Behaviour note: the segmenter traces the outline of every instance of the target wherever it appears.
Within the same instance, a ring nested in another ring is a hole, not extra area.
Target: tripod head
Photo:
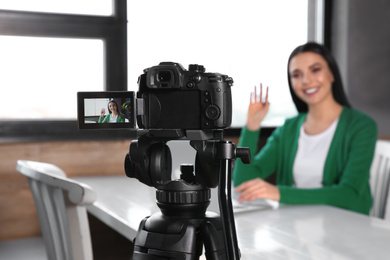
[[[179,218],[184,219],[191,223],[206,216],[206,210],[210,203],[211,193],[210,189],[219,186],[219,202],[222,226],[223,231],[224,245],[227,252],[226,259],[239,259],[239,253],[235,231],[233,212],[231,204],[231,172],[232,166],[231,162],[239,158],[245,163],[250,163],[250,152],[248,148],[237,148],[232,142],[223,140],[223,130],[186,132],[177,130],[167,133],[165,129],[164,132],[156,131],[141,135],[138,139],[131,142],[129,151],[125,159],[125,170],[128,177],[135,178],[145,184],[156,188],[156,199],[162,215],[175,221]],[[190,140],[190,145],[196,150],[195,165],[181,165],[181,174],[179,179],[171,179],[172,165],[172,158],[170,150],[166,143],[170,140]],[[147,224],[156,232],[166,233],[166,229],[160,225],[155,225],[155,223],[162,223],[166,226],[165,221],[157,220],[152,225],[150,221],[157,218],[151,218]]]
[[[217,147],[223,139],[223,130],[148,130],[142,130],[138,139],[131,142],[129,152],[125,158],[125,171],[127,176],[131,178],[136,178],[141,182],[147,185],[163,190],[165,185],[171,181],[172,163],[172,156],[169,148],[167,142],[171,140],[190,140],[190,144],[197,152],[195,160],[195,171],[192,176],[188,170],[184,173],[186,177],[182,180],[195,184],[204,185],[210,188],[215,188],[218,184],[219,159],[223,157],[224,155],[233,160],[240,158],[245,163],[250,163],[250,151],[246,148],[237,148],[233,145],[230,149],[223,152],[226,154],[221,154]]]

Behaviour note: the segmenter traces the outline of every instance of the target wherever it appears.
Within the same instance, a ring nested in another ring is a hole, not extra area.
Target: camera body
[[[137,123],[140,128],[149,129],[181,129],[185,130],[222,129],[230,126],[232,117],[232,107],[231,88],[233,81],[231,77],[217,73],[206,73],[203,66],[195,64],[189,65],[189,69],[185,70],[179,63],[167,62],[162,62],[158,65],[144,70],[144,74],[141,75],[138,80],[139,90],[137,93]]]
[[[166,139],[178,139],[174,136],[181,136],[184,132],[188,139],[210,139],[209,133],[215,130],[221,130],[230,126],[232,119],[232,105],[231,88],[234,80],[226,75],[215,73],[206,73],[203,65],[191,64],[187,71],[181,64],[172,62],[162,62],[158,65],[145,69],[138,79],[139,92],[126,91],[82,92],[78,92],[78,117],[79,129],[114,129],[123,128],[131,130],[137,135],[147,134],[152,135],[157,135]],[[116,113],[112,113],[107,105],[115,101]],[[113,121],[108,118],[113,114],[118,114],[122,120]],[[206,136],[202,135],[207,132]]]

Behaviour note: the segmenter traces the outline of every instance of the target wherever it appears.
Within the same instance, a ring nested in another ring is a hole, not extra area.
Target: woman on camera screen
[[[125,115],[119,112],[117,103],[113,100],[110,100],[108,104],[108,111],[111,112],[107,115],[105,115],[105,110],[103,107],[101,110],[101,114],[99,118],[98,123],[124,123],[125,121]]]
[[[288,61],[288,81],[291,95],[299,114],[295,117],[286,120],[282,126],[276,129],[268,139],[266,145],[256,154],[261,122],[267,114],[270,104],[268,100],[268,87],[266,91],[264,102],[262,101],[263,91],[261,84],[259,96],[256,90],[251,95],[246,125],[242,130],[238,146],[251,148],[252,164],[245,165],[237,159],[233,175],[233,179],[236,191],[240,192],[239,201],[251,201],[258,198],[264,198],[287,204],[325,204],[347,209],[361,213],[368,214],[372,205],[372,198],[369,183],[369,172],[374,153],[377,136],[377,127],[375,122],[368,116],[350,106],[344,93],[338,66],[328,50],[320,44],[310,42],[296,48],[291,54]],[[276,171],[276,186],[263,180],[268,177]]]

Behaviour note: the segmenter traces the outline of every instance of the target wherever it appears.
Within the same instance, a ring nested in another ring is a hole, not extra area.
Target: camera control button
[[[201,82],[201,78],[202,80],[201,75],[197,74],[196,74],[192,76],[191,79],[192,80],[198,83]]]
[[[211,104],[206,108],[205,113],[206,118],[213,121],[218,119],[219,118],[221,113],[220,109],[217,105]]]
[[[195,83],[193,82],[188,82],[187,85],[188,88],[192,88],[195,87]]]

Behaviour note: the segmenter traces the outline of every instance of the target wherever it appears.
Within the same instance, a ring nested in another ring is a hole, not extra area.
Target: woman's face
[[[296,55],[290,60],[289,69],[289,74],[292,87],[293,90],[298,97],[309,106],[314,105],[333,98],[332,89],[332,85],[334,78],[332,73],[325,59],[319,54],[312,52],[304,52]]]
[[[114,102],[110,102],[112,103],[109,103],[109,109],[113,114],[113,112],[117,112],[117,107],[115,103]]]

